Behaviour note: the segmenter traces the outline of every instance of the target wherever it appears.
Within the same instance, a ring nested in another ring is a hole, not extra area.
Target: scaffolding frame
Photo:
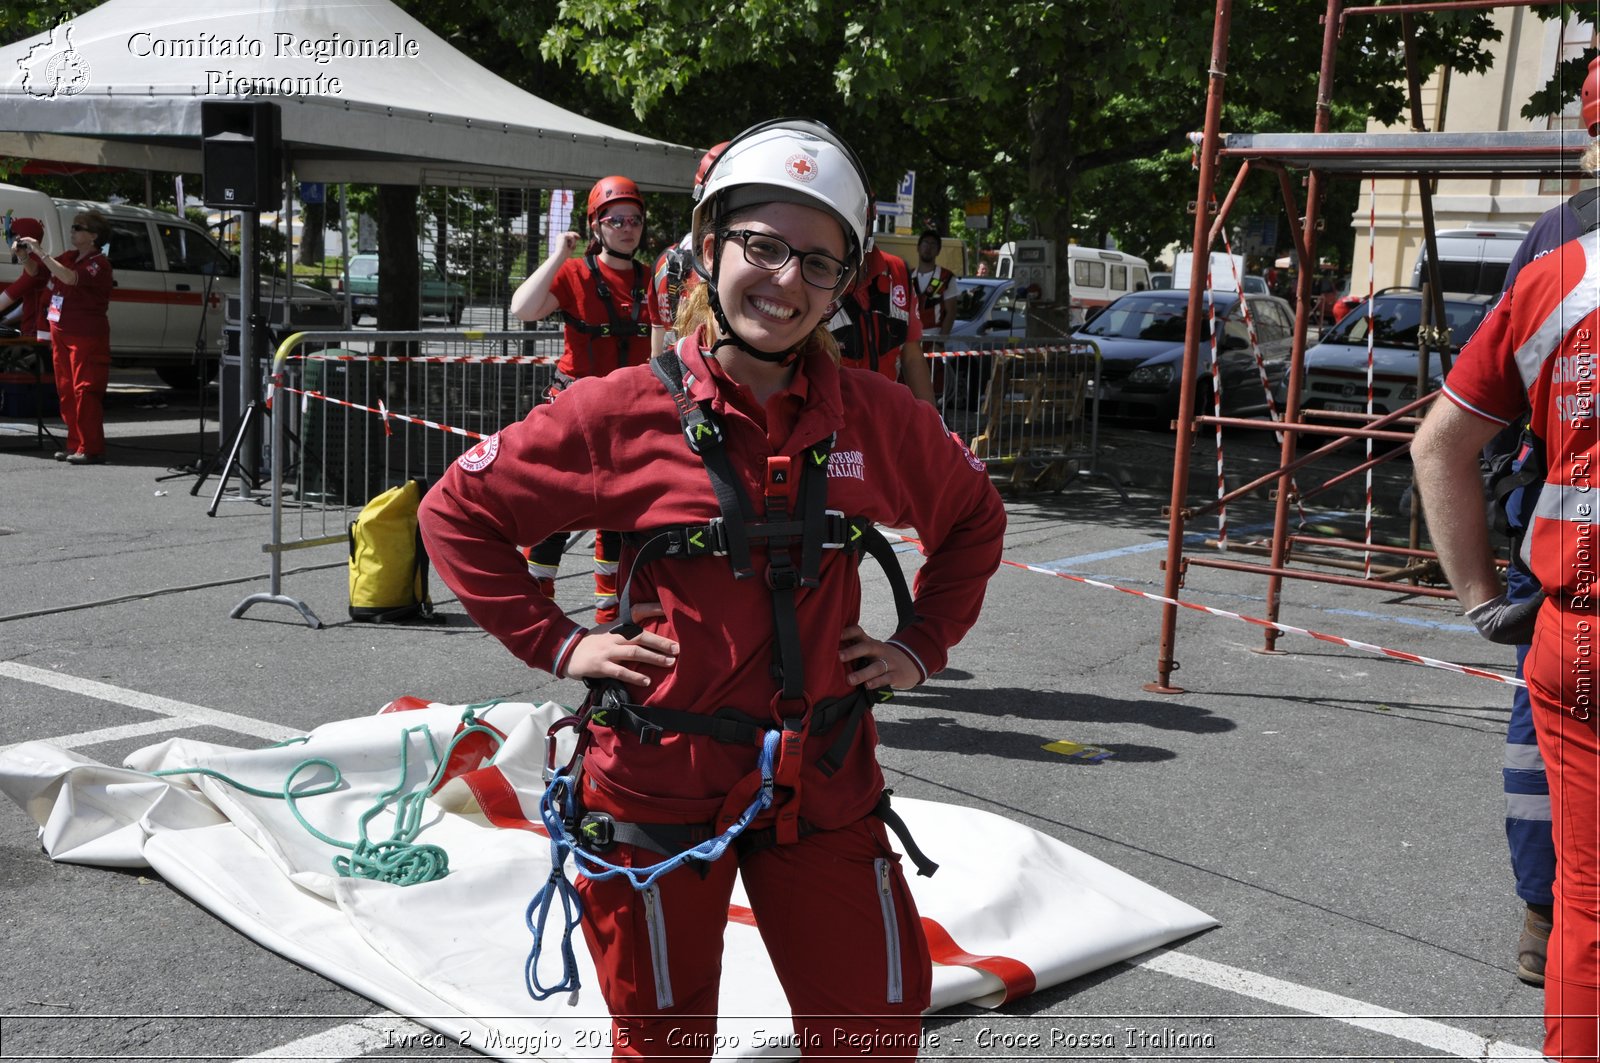
[[[1433,397],[1427,390],[1430,355],[1438,353],[1444,370],[1449,370],[1448,338],[1427,326],[1444,320],[1431,188],[1438,179],[1548,176],[1570,171],[1590,141],[1587,130],[1443,133],[1426,131],[1420,100],[1421,76],[1415,60],[1413,15],[1446,10],[1556,6],[1561,0],[1435,0],[1379,6],[1346,6],[1342,0],[1327,0],[1315,116],[1312,133],[1224,134],[1220,131],[1233,0],[1217,0],[1203,132],[1198,140],[1198,192],[1194,204],[1194,262],[1206,261],[1246,180],[1256,169],[1275,176],[1281,192],[1297,261],[1295,320],[1286,405],[1282,420],[1226,418],[1197,414],[1195,406],[1206,278],[1202,269],[1191,272],[1170,506],[1167,549],[1164,558],[1164,597],[1177,601],[1189,564],[1261,575],[1268,579],[1266,620],[1279,620],[1284,580],[1297,579],[1393,592],[1399,579],[1412,581],[1406,593],[1454,599],[1454,591],[1416,585],[1417,577],[1437,564],[1436,554],[1421,548],[1420,505],[1413,497],[1409,547],[1396,547],[1290,534],[1288,509],[1295,496],[1293,473],[1350,442],[1367,438],[1399,444],[1393,451],[1347,471],[1310,493],[1409,453],[1410,430]],[[1414,179],[1418,186],[1429,275],[1424,284],[1416,400],[1384,416],[1349,415],[1362,423],[1353,427],[1305,423],[1300,406],[1323,193],[1331,179]],[[1350,18],[1393,15],[1401,17],[1412,132],[1329,133],[1337,46]],[[1200,426],[1270,430],[1280,433],[1280,467],[1195,509],[1187,504],[1191,444]],[[1272,541],[1267,564],[1185,556],[1185,525],[1276,480]],[[1290,568],[1290,548],[1300,544],[1398,556],[1408,563],[1375,579]],[[1181,693],[1174,684],[1177,605],[1164,604],[1156,680],[1143,687],[1153,693]],[[1220,206],[1214,198],[1221,161],[1236,160],[1240,166]],[[1295,457],[1301,436],[1330,436],[1332,440],[1307,455]],[[1279,628],[1265,627],[1262,653],[1275,653]],[[1299,210],[1294,180],[1305,181],[1304,213]]]

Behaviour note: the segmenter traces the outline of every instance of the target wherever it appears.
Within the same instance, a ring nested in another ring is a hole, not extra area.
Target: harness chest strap
[[[633,261],[633,279],[631,295],[631,317],[625,319],[618,310],[596,260],[594,253],[590,252],[584,258],[596,287],[596,292],[606,310],[608,321],[604,324],[590,323],[567,311],[562,310],[562,318],[566,325],[590,338],[592,351],[592,340],[598,338],[615,338],[618,343],[618,365],[627,365],[630,353],[631,339],[645,334],[647,330],[638,320],[645,295],[646,275],[640,263]]]

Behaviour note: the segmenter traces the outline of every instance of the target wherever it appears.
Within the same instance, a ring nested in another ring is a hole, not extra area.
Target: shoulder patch
[[[499,450],[499,433],[497,432],[476,444],[457,459],[457,465],[467,472],[480,472],[494,462]]]
[[[987,471],[986,464],[980,459],[976,457],[963,441],[958,433],[952,431],[948,435],[965,457],[970,466],[976,471],[981,473]]]

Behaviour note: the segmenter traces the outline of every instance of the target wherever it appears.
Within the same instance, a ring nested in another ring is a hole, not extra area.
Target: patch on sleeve
[[[980,473],[985,472],[987,468],[985,463],[974,455],[961,438],[958,433],[952,431],[948,435],[965,457],[971,467]]]
[[[491,465],[497,456],[500,446],[499,433],[496,433],[478,443],[458,458],[457,465],[467,472],[479,472]]]

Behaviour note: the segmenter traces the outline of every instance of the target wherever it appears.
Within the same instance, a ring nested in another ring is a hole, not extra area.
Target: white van
[[[1150,288],[1150,273],[1146,260],[1119,251],[1070,245],[1068,249],[1071,276],[1069,280],[1070,319],[1074,327],[1082,324],[1089,315],[1125,294]],[[996,277],[1014,279],[1027,286],[1030,299],[1049,302],[1057,299],[1059,294],[1053,241],[1026,240],[1007,243],[1000,248],[996,268]]]
[[[200,226],[170,213],[127,205],[54,198],[32,189],[0,183],[0,216],[4,223],[5,249],[14,242],[9,229],[13,218],[29,217],[42,220],[50,250],[57,255],[71,246],[66,238],[73,216],[92,209],[102,213],[112,228],[103,248],[113,268],[114,287],[108,311],[114,364],[152,367],[163,380],[175,386],[193,386],[198,380],[194,357],[198,345],[207,364],[200,369],[204,377],[212,374],[221,352],[225,307],[231,297],[237,306],[240,266]],[[340,328],[343,320],[341,303],[311,286],[295,284],[290,297],[291,319],[301,327]],[[22,266],[8,253],[0,253],[0,288],[19,277]],[[261,281],[263,299],[282,304],[284,282]],[[267,306],[270,321],[282,317]]]
[[[1443,293],[1497,295],[1503,286],[1510,262],[1527,233],[1524,229],[1485,227],[1480,228],[1443,230],[1436,233],[1439,261],[1440,283]],[[1418,251],[1413,271],[1412,285],[1420,288],[1426,278],[1427,252],[1425,243]]]

